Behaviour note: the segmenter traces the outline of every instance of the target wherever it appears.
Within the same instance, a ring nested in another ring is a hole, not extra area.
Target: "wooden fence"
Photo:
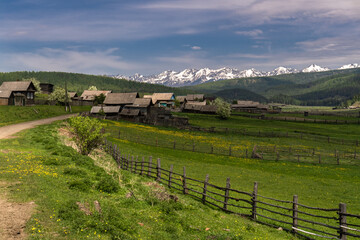
[[[230,177],[226,179],[225,187],[221,187],[210,183],[210,178],[207,174],[204,180],[198,180],[187,176],[185,166],[182,173],[176,173],[171,165],[169,170],[162,168],[160,158],[154,164],[150,156],[148,161],[143,157],[139,159],[121,152],[117,145],[105,140],[104,149],[113,156],[119,168],[144,176],[150,177],[170,188],[192,197],[204,203],[229,213],[245,216],[257,222],[270,226],[283,229],[294,234],[302,236],[308,239],[335,239],[360,238],[360,215],[351,214],[346,211],[346,205],[341,202],[337,208],[321,208],[304,205],[298,202],[298,196],[294,195],[292,201],[280,200],[258,194],[258,182],[254,183],[253,192],[248,192],[242,191],[231,187]]]
[[[219,133],[229,134],[230,133],[246,136],[260,137],[279,138],[293,138],[325,142],[334,144],[338,144],[352,146],[359,146],[359,141],[357,138],[356,140],[336,138],[328,136],[307,133],[299,131],[300,132],[278,132],[270,131],[252,130],[244,128],[243,129],[225,128],[210,127],[206,128],[188,125],[189,126],[184,126],[179,129],[186,130],[195,131]]]
[[[331,152],[318,150],[314,148],[304,148],[288,147],[273,145],[275,146],[263,145],[256,145],[246,148],[234,144],[226,146],[216,146],[203,142],[187,141],[179,138],[167,139],[142,137],[124,132],[110,130],[109,132],[111,137],[121,139],[152,146],[196,152],[237,157],[250,158],[254,156],[254,150],[258,158],[265,160],[286,161],[322,164],[337,164],[335,165],[346,164],[356,165],[360,164],[360,155],[357,151],[356,147],[351,151],[342,151],[335,149]]]

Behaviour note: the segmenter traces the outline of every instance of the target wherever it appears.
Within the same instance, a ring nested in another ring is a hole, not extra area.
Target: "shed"
[[[42,93],[49,94],[51,94],[53,92],[54,86],[53,84],[47,83],[40,83],[40,88]]]
[[[130,109],[124,108],[120,113],[121,116],[130,117],[134,117],[139,115],[140,111],[139,109]]]
[[[205,106],[201,106],[200,112],[206,114],[216,114],[217,108],[217,106],[215,105],[203,105]]]

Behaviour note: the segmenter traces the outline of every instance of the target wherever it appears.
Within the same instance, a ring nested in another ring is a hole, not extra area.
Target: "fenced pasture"
[[[208,174],[203,181],[187,175],[185,166],[181,174],[177,171],[172,164],[168,170],[161,166],[161,160],[159,159],[153,161],[152,157],[142,158],[127,155],[122,149],[108,141],[106,141],[104,146],[105,150],[113,156],[119,168],[141,175],[153,178],[157,181],[171,188],[188,195],[204,203],[227,212],[247,217],[260,223],[289,231],[309,239],[343,239],[360,238],[360,215],[349,213],[346,209],[346,204],[342,203],[331,208],[321,207],[316,207],[303,204],[295,194],[291,200],[282,200],[267,196],[262,195],[261,189],[256,181],[252,191],[244,191],[231,186],[231,182],[229,176],[226,180],[223,187],[212,183]]]
[[[286,132],[275,128],[271,129],[263,129],[256,131],[252,128],[248,129],[244,128],[231,128],[187,126],[182,129],[163,128],[131,123],[117,122],[108,122],[108,131],[111,137],[152,146],[187,151],[246,158],[250,158],[256,153],[258,158],[265,160],[282,161],[289,161],[301,163],[328,164],[342,165],[347,164],[356,165],[360,164],[359,143],[358,139],[339,138],[331,135],[325,136],[318,133],[311,134],[307,129],[303,129],[308,133],[300,133],[292,131],[288,128]]]

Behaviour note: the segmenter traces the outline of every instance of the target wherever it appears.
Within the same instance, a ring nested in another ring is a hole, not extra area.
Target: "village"
[[[37,100],[35,92],[37,91],[34,85],[31,81],[11,81],[9,82],[3,82],[0,88],[0,105],[8,105],[23,106],[48,104],[52,105],[61,104],[68,104],[71,106],[91,106],[91,110],[88,114],[94,117],[115,120],[123,119],[134,122],[154,125],[173,126],[181,126],[189,124],[186,117],[175,116],[170,112],[180,112],[210,114],[216,114],[218,108],[214,102],[216,97],[207,97],[203,94],[188,94],[184,96],[177,96],[173,93],[154,93],[150,95],[143,95],[141,98],[139,92],[121,93],[116,93],[111,90],[86,90],[79,96],[77,92],[67,91],[68,98],[63,102],[44,100]],[[230,105],[232,111],[254,113],[275,112],[281,112],[281,107],[273,105],[266,105],[252,101],[239,100]],[[54,85],[47,83],[40,83],[41,93],[51,95],[54,90]]]

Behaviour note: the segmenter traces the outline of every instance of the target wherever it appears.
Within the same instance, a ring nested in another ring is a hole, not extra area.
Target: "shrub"
[[[81,169],[77,168],[70,168],[68,167],[64,169],[64,174],[68,175],[79,176],[85,176],[87,175],[85,171]]]
[[[102,143],[104,136],[104,128],[105,124],[102,123],[98,120],[93,118],[85,117],[77,116],[79,117],[73,117],[68,120],[70,126],[70,130],[75,136],[72,138],[80,151],[80,153],[84,155],[88,155],[88,154]]]
[[[96,186],[96,189],[100,191],[102,191],[108,193],[113,193],[118,191],[119,190],[119,186],[117,182],[115,182],[111,176],[105,176],[107,177],[102,177]]]
[[[68,183],[70,189],[73,189],[78,190],[83,192],[87,192],[90,188],[92,184],[90,180],[86,179],[83,179],[79,180],[74,180]]]

